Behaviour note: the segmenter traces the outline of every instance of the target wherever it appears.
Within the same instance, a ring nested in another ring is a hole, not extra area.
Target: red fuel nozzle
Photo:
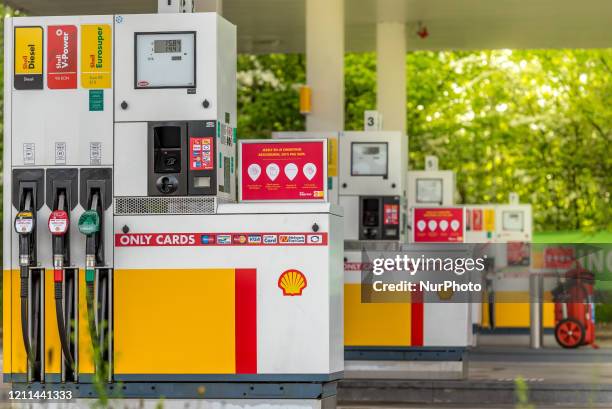
[[[49,218],[48,224],[49,230],[53,236],[58,236],[64,235],[68,232],[69,226],[69,220],[67,212],[63,210],[53,210]]]

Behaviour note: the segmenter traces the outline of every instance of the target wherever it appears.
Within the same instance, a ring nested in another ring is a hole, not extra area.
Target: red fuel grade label
[[[73,25],[55,25],[48,27],[47,60],[48,73],[47,74],[47,80],[48,88],[53,89],[73,89],[77,88],[77,27]]]
[[[190,137],[190,170],[210,170],[214,169],[214,162],[213,141],[213,137]]]

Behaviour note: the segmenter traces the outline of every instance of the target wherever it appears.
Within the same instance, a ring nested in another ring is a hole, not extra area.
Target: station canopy
[[[530,48],[612,48],[612,0],[405,0],[403,10],[393,17],[406,24],[407,48],[411,50]],[[223,0],[223,15],[238,27],[238,50],[243,53],[303,53],[305,49],[305,4],[306,0]],[[131,13],[156,13],[157,0],[5,0],[6,4],[19,9],[30,15],[126,14]],[[376,24],[379,20],[377,0],[345,0],[345,46],[347,52],[375,51],[376,46]],[[429,34],[423,39],[417,34],[425,26]]]

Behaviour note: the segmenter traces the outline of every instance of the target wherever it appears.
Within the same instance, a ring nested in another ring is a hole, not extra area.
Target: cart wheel
[[[555,337],[560,346],[564,348],[576,348],[583,344],[585,336],[585,329],[582,323],[575,319],[571,318],[567,318],[558,322],[555,327]]]

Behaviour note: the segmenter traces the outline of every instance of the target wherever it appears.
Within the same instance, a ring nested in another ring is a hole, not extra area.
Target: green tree
[[[239,108],[238,123],[238,133],[241,138],[254,138],[269,137],[272,131],[293,130],[304,130],[304,118],[299,112],[299,86],[305,83],[305,63],[302,55],[273,54],[260,56],[246,55],[240,55],[238,59],[238,104]]]
[[[612,50],[561,50],[412,52],[407,55],[407,132],[409,136],[409,162],[412,169],[422,169],[425,155],[434,154],[440,158],[441,167],[454,170],[457,175],[457,203],[502,203],[507,201],[509,192],[518,192],[523,202],[533,204],[535,228],[540,231],[580,229],[586,231],[612,229],[610,194],[612,182]],[[304,82],[303,56],[276,55],[272,56],[240,56],[239,135],[265,137],[275,130],[303,130],[304,122],[298,111],[298,85]],[[363,110],[375,108],[376,68],[375,53],[345,55],[345,130],[363,129]],[[248,82],[242,79],[246,71]]]

